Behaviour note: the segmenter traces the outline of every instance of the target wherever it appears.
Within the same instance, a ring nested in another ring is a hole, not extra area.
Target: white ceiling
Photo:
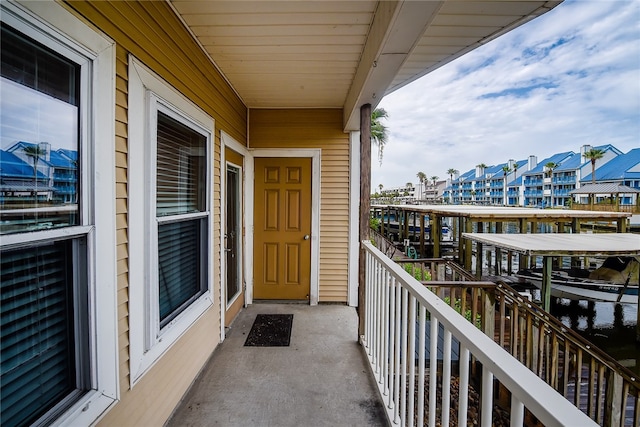
[[[548,11],[562,1],[460,1],[456,0],[442,1],[326,1],[322,0],[270,1],[169,0],[188,27],[249,108],[344,108],[345,130],[357,129],[359,106],[368,103],[376,106],[383,95],[397,89],[509,30]]]

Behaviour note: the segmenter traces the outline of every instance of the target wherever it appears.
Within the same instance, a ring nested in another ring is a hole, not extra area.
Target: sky
[[[490,166],[506,162],[510,159],[523,160],[534,154],[539,162],[556,153],[570,151],[578,153],[584,144],[595,146],[611,144],[625,153],[640,146],[640,0],[567,0],[549,12],[496,39],[383,98],[377,107],[386,109],[389,118],[383,121],[390,134],[379,165],[377,147],[372,147],[372,188],[391,188],[419,182],[417,174],[422,171],[428,178],[448,179],[447,169],[454,168],[463,173],[482,163]]]
[[[49,142],[53,151],[60,148],[77,150],[77,121],[78,117],[77,107],[7,79],[1,77],[0,82],[0,149],[7,149],[19,140],[32,143]]]

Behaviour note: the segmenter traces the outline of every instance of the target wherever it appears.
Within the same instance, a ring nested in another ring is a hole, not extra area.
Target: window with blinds
[[[157,111],[156,205],[158,254],[158,286],[160,327],[166,325],[206,291],[207,275],[206,263],[207,255],[208,216],[206,198],[206,149],[207,137],[162,111]]]

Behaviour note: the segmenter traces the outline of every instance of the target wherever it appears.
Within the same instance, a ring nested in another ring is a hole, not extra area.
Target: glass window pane
[[[74,320],[74,257],[73,252],[74,239],[42,244],[32,247],[3,251],[0,264],[1,278],[1,377],[2,389],[1,406],[3,426],[24,425],[40,417],[77,388],[76,369],[76,337],[74,333],[79,327]]]
[[[80,67],[3,23],[1,45],[0,111],[0,214],[0,234],[28,231],[79,224],[78,208],[79,136],[79,98]]]
[[[206,137],[165,114],[158,111],[157,130],[157,216],[173,215],[204,211],[206,207],[205,181],[206,177]]]
[[[203,260],[206,253],[206,217],[178,222],[160,224],[158,228],[159,276],[159,302],[161,326],[167,323],[178,314],[189,304],[204,292],[206,281],[206,269]]]

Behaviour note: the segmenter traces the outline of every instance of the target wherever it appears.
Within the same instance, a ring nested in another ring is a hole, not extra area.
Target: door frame
[[[244,236],[246,232],[244,226],[244,166],[229,160],[224,165],[225,178],[226,178],[230,167],[237,169],[238,175],[238,187],[237,191],[239,196],[237,202],[239,206],[239,223],[240,233],[239,246],[236,254],[237,258],[236,263],[238,278],[240,282],[238,291],[230,302],[228,299],[227,290],[228,270],[227,249],[223,243],[223,251],[222,258],[224,265],[225,275],[223,278],[224,283],[222,284],[225,294],[223,299],[225,304],[220,308],[225,309],[225,322],[226,320],[226,312],[237,302],[244,291],[245,286],[244,269]],[[228,205],[224,205],[224,221],[221,225],[225,232],[227,229],[227,211]],[[228,183],[225,181],[225,203],[228,203]],[[223,232],[223,240],[226,233]],[[227,235],[227,242],[229,241]],[[243,158],[243,164],[245,159]]]
[[[317,305],[319,297],[319,265],[320,231],[320,192],[321,176],[320,172],[321,160],[321,149],[301,149],[261,148],[259,149],[249,149],[251,156],[247,160],[247,176],[252,178],[247,180],[246,192],[251,195],[247,203],[247,212],[251,212],[250,227],[251,232],[247,236],[247,252],[252,255],[247,258],[248,271],[253,272],[253,217],[255,196],[253,180],[254,174],[254,158],[311,158],[312,164],[311,225],[310,286],[309,305]],[[247,288],[245,292],[246,303],[251,304],[253,300],[253,278],[247,281]]]
[[[219,296],[220,312],[220,342],[225,340],[225,321],[227,304],[226,299],[226,254],[224,244],[224,237],[226,225],[226,202],[227,198],[226,181],[226,162],[225,148],[231,149],[244,157],[244,165],[239,165],[241,172],[242,204],[244,208],[242,214],[241,222],[244,232],[241,241],[241,248],[238,255],[244,260],[241,266],[243,281],[241,285],[245,287],[244,298],[244,306],[248,305],[247,294],[249,283],[252,279],[248,273],[252,267],[251,257],[247,256],[253,252],[248,250],[248,237],[253,229],[252,214],[248,213],[251,205],[249,205],[250,200],[249,188],[252,184],[253,159],[246,147],[225,132],[221,130],[220,135],[221,146],[220,163],[220,234],[219,238],[220,242],[219,250],[220,280]]]

